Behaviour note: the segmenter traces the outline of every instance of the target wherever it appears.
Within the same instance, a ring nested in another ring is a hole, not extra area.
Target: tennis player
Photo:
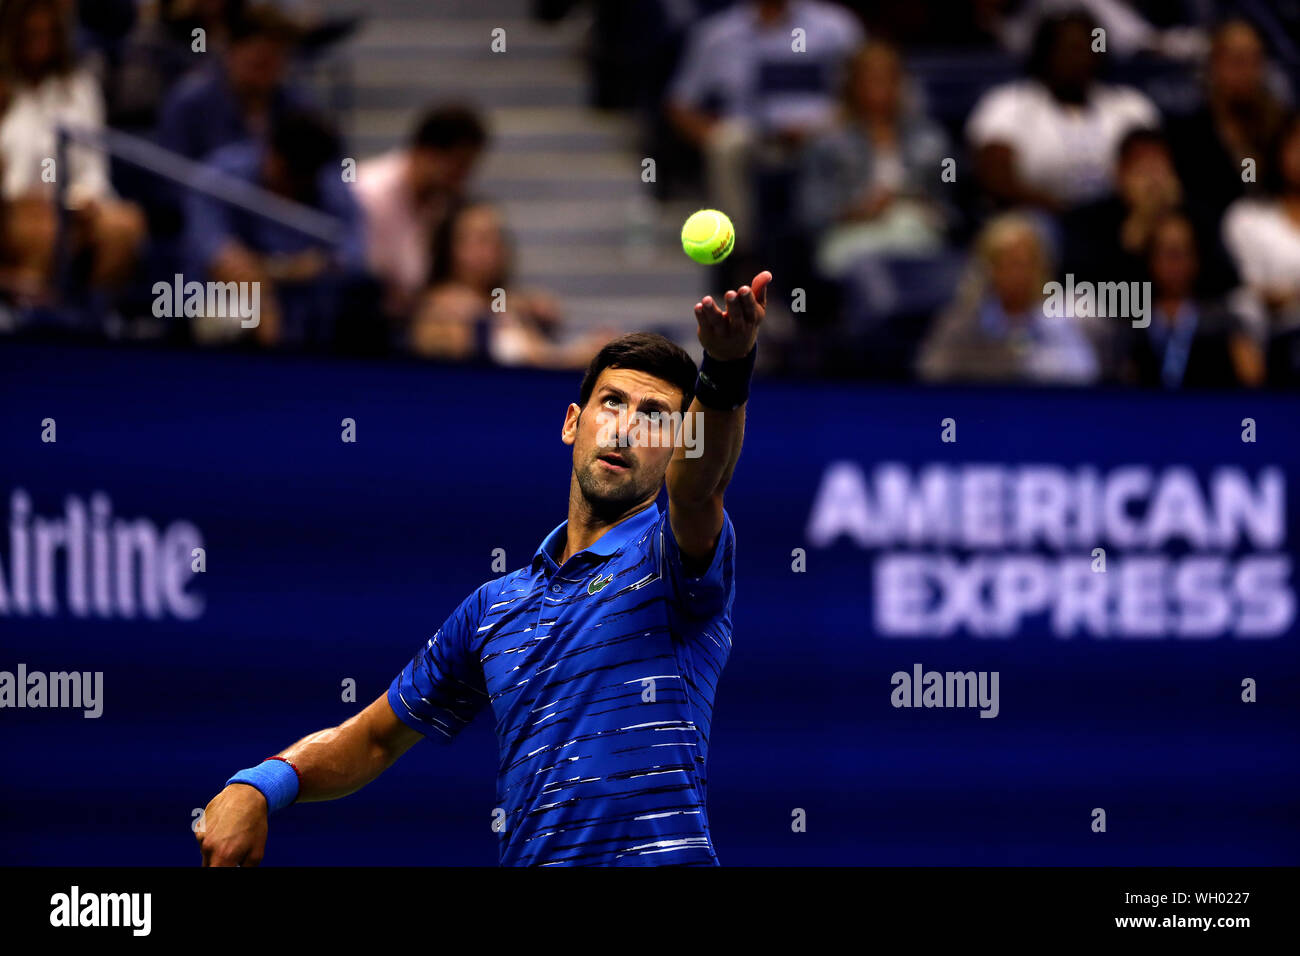
[[[364,787],[423,737],[449,743],[485,706],[491,709],[499,742],[498,805],[484,822],[499,832],[502,865],[717,865],[706,814],[706,766],[715,688],[731,646],[735,539],[722,499],[741,451],[747,397],[771,273],[761,272],[751,285],[725,293],[725,311],[709,296],[694,306],[704,358],[699,370],[686,352],[662,336],[635,333],[613,340],[594,358],[583,379],[578,403],[568,406],[560,439],[573,449],[567,520],[547,535],[527,566],[484,584],[459,605],[380,697],[349,721],[306,737],[261,764],[235,774],[207,806],[198,837],[204,865],[257,865],[263,858],[270,812],[294,802],[336,799]],[[644,423],[670,420],[674,412],[694,417],[696,441],[690,455],[679,430],[667,440],[646,441]],[[669,509],[661,514],[655,502],[666,479]]]

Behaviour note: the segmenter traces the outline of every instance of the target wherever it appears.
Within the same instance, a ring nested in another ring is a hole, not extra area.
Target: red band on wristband
[[[273,756],[266,759],[283,761],[291,767],[298,778],[299,784],[301,787],[301,775],[297,767],[288,759],[282,756]]]

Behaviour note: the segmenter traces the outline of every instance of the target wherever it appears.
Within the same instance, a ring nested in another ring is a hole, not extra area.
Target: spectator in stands
[[[1097,281],[1133,281],[1145,278],[1147,255],[1156,224],[1171,213],[1181,211],[1194,226],[1193,234],[1198,246],[1198,293],[1220,296],[1236,285],[1236,276],[1220,240],[1217,215],[1184,190],[1178,176],[1167,140],[1158,130],[1135,128],[1125,135],[1119,147],[1115,173],[1116,193],[1071,210],[1062,217],[1062,271],[1081,279]]]
[[[184,79],[163,103],[157,139],[162,146],[193,160],[203,160],[218,148],[252,138],[264,137],[280,113],[305,106],[304,97],[285,81],[288,60],[299,33],[294,23],[269,5],[253,5],[233,19],[229,27],[227,45],[215,55],[213,64]]]
[[[24,295],[39,297],[52,277],[58,214],[55,201],[56,182],[63,185],[72,216],[69,252],[75,257],[89,256],[89,282],[94,286],[114,285],[129,275],[145,233],[144,219],[137,207],[117,199],[110,184],[106,157],[101,151],[81,145],[69,146],[65,168],[56,168],[57,131],[60,124],[95,132],[104,126],[104,99],[94,76],[78,64],[72,51],[70,26],[65,5],[57,0],[6,0],[0,7],[0,198],[3,202],[3,219],[0,223],[0,262],[7,285]]]
[[[467,106],[445,105],[430,109],[418,123],[407,145],[359,164],[355,191],[366,216],[368,261],[371,270],[384,283],[386,312],[395,317],[409,318],[419,296],[429,283],[429,270],[434,254],[432,240],[454,204],[463,198],[464,190],[488,140],[487,130],[479,114]]]
[[[998,206],[1030,205],[1054,212],[1097,199],[1111,191],[1115,152],[1125,133],[1135,127],[1158,127],[1159,113],[1147,97],[1135,89],[1101,84],[1095,79],[1102,54],[1092,52],[1094,21],[1084,12],[1074,12],[1044,19],[1039,25],[1027,67],[1027,78],[993,88],[980,99],[967,123],[967,136],[975,153],[976,173],[983,189]]]
[[[1187,217],[1177,212],[1160,215],[1152,227],[1147,245],[1147,270],[1152,287],[1150,324],[1144,329],[1120,326],[1128,343],[1123,377],[1130,382],[1146,386],[1181,387],[1228,387],[1246,383],[1257,386],[1263,379],[1264,365],[1259,351],[1239,327],[1237,320],[1228,312],[1196,295],[1198,256],[1194,227]]]
[[[1172,119],[1169,125],[1173,154],[1189,193],[1198,197],[1219,217],[1232,201],[1256,190],[1267,176],[1268,152],[1286,112],[1268,85],[1266,70],[1267,63],[1263,41],[1254,26],[1244,19],[1227,20],[1213,32],[1206,78],[1205,104],[1193,113]],[[1247,177],[1242,163],[1249,159],[1255,163],[1254,175]]]
[[[857,19],[843,8],[817,0],[745,0],[700,22],[693,30],[677,72],[668,89],[667,114],[676,131],[705,155],[709,202],[727,212],[735,225],[739,244],[753,240],[753,163],[761,146],[767,162],[789,162],[793,149],[833,120],[841,71],[850,54],[861,45],[863,34]],[[798,41],[791,36],[796,27],[804,32]]]
[[[928,381],[979,381],[1084,384],[1097,381],[1103,372],[1098,345],[1082,319],[1047,314],[1044,286],[1051,272],[1044,242],[1033,220],[1022,213],[1007,213],[990,220],[976,240],[974,261],[954,304],[938,320],[922,346],[918,362],[919,376]]]
[[[458,206],[444,221],[435,240],[432,285],[417,314],[411,333],[410,348],[419,355],[465,361],[489,361],[505,365],[525,365],[558,368],[582,368],[613,335],[613,330],[600,330],[563,341],[560,313],[554,298],[542,292],[514,289],[510,277],[510,254],[499,211],[486,201],[467,201]]]
[[[1282,123],[1274,148],[1270,151],[1269,196],[1261,199],[1243,198],[1231,204],[1223,220],[1224,241],[1247,288],[1238,305],[1252,321],[1256,339],[1267,347],[1270,382],[1294,382],[1300,379],[1300,113],[1293,113]]]
[[[842,114],[834,127],[816,137],[805,151],[799,189],[803,224],[818,239],[818,267],[825,276],[839,276],[858,257],[877,253],[924,253],[942,246],[946,212],[940,176],[942,159],[950,154],[945,134],[922,114],[904,104],[904,74],[899,50],[885,41],[872,41],[864,45],[849,61]]]
[[[1140,279],[1145,271],[1145,254],[1156,223],[1164,216],[1178,209],[1184,198],[1181,184],[1174,170],[1164,138],[1158,131],[1139,127],[1126,133],[1117,151],[1114,193],[1071,210],[1063,216],[1062,268],[1064,272],[1074,274],[1078,279],[1129,281]]]
[[[327,123],[307,112],[292,112],[278,118],[266,142],[248,141],[219,149],[208,160],[214,172],[249,182],[278,196],[326,214],[338,222],[338,236],[331,241],[306,234],[281,221],[240,209],[206,193],[206,188],[219,187],[217,174],[196,183],[189,195],[186,214],[188,258],[195,273],[216,282],[259,282],[261,314],[253,335],[262,345],[332,345],[338,321],[356,302],[365,274],[363,214],[340,174],[340,141]],[[238,324],[224,317],[210,316],[195,329],[200,338],[226,338],[239,333]]]
[[[108,80],[110,119],[115,127],[133,130],[154,130],[165,98],[189,71],[221,56],[228,38],[228,28],[245,6],[244,0],[160,0],[154,7],[142,10],[140,19],[125,40],[120,63]],[[197,51],[195,31],[201,31],[202,45]]]
[[[1137,3],[1112,0],[1027,0],[1018,4],[1000,4],[1008,8],[1002,21],[1000,35],[1008,49],[1022,55],[1032,42],[1034,28],[1043,17],[1069,9],[1082,9],[1095,19],[1105,32],[1106,53],[1126,60],[1138,54],[1148,54],[1174,60],[1196,60],[1204,57],[1208,44],[1204,31],[1198,27],[1189,25],[1181,17],[1204,12],[1205,6],[1194,0],[1187,5],[1167,0]]]
[[[1126,59],[1138,54],[1150,54],[1178,61],[1203,57],[1209,42],[1200,26],[1188,25],[1189,15],[1211,5],[1195,0],[1144,0],[1138,3],[1115,0],[967,0],[958,4],[948,0],[910,0],[894,3],[880,3],[873,0],[846,0],[851,7],[862,10],[869,31],[878,26],[907,49],[915,46],[927,48],[1001,49],[1021,59],[1032,45],[1035,27],[1044,17],[1071,9],[1084,9],[1098,21],[1106,36],[1106,53]]]

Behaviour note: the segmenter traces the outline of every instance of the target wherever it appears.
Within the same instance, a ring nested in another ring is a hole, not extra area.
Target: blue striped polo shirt
[[[717,681],[731,649],[734,584],[734,530],[728,515],[707,571],[695,578],[687,574],[666,513],[652,505],[606,531],[595,543],[558,565],[566,543],[567,520],[547,535],[528,566],[482,585],[461,604],[390,685],[387,698],[399,719],[432,739],[448,742],[487,704],[494,715],[499,752],[496,805],[505,812],[500,848],[501,865],[717,865],[706,814],[706,773],[710,725]]]

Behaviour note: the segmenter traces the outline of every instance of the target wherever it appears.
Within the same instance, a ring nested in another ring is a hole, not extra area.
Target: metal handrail
[[[67,170],[67,145],[71,142],[97,149],[191,190],[205,194],[250,213],[275,221],[304,234],[331,244],[340,240],[346,231],[343,223],[336,218],[166,149],[139,137],[109,128],[96,129],[60,125],[57,133],[58,169]],[[55,178],[59,210],[65,208],[66,176],[60,175]]]

